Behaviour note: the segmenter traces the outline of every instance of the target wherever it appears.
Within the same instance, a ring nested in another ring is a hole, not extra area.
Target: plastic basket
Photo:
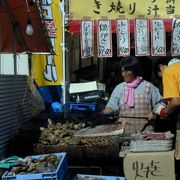
[[[91,179],[93,178],[97,178],[98,180],[98,178],[102,180],[125,180],[125,177],[111,176],[106,176],[92,175],[81,174],[77,174],[75,178],[74,179],[76,180],[76,177],[79,176],[80,178],[89,177]]]
[[[8,176],[8,171],[5,172],[2,177],[2,180],[63,180],[65,175],[66,174],[68,169],[67,158],[66,153],[62,152],[64,153],[54,153],[55,155],[63,157],[61,159],[61,160],[58,165],[57,169],[53,172],[41,173],[31,174],[27,174],[12,176]],[[46,156],[49,154],[42,154],[44,155],[38,155],[32,156],[30,157],[35,158],[37,159],[42,156]]]
[[[69,105],[68,106],[69,110],[74,111],[91,111],[95,112],[96,110],[96,104],[90,103],[81,103],[83,102],[79,103],[71,102],[67,104]]]

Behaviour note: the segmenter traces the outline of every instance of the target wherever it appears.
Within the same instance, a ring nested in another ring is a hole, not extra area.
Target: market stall
[[[142,61],[148,60],[145,69],[146,74],[149,66],[150,70],[150,79],[151,81],[153,63],[160,57],[165,56],[179,56],[177,35],[179,22],[178,15],[178,6],[179,2],[171,1],[164,2],[150,1],[138,1],[134,2],[130,0],[128,1],[112,1],[110,2],[105,0],[101,1],[80,1],[76,2],[72,0],[69,3],[69,10],[67,16],[68,19],[67,24],[67,47],[69,51],[67,54],[67,59],[69,66],[69,81],[73,82],[78,79],[79,82],[84,80],[87,81],[92,80],[92,69],[91,68],[94,64],[97,65],[97,74],[93,73],[95,75],[93,80],[107,83],[106,79],[109,75],[104,74],[111,68],[112,63],[115,67],[117,61],[121,61],[123,57],[127,57],[130,55],[135,56]],[[76,78],[76,74],[78,70],[82,72],[85,68],[87,76],[83,76]],[[116,79],[117,74],[112,74],[112,78]],[[151,66],[148,65],[152,62]]]
[[[121,176],[125,176],[128,179],[146,179],[144,178],[163,180],[167,177],[170,179],[175,179],[174,169],[173,144],[174,136],[169,132],[147,132],[147,127],[151,125],[145,116],[134,113],[134,116],[124,115],[117,113],[101,114],[110,95],[111,89],[108,94],[104,88],[106,83],[113,87],[116,82],[117,74],[112,74],[112,81],[106,80],[107,75],[106,73],[113,63],[116,67],[116,58],[118,62],[125,58],[130,56],[142,57],[148,57],[146,61],[154,61],[160,56],[165,56],[170,53],[171,48],[171,55],[179,55],[178,33],[180,32],[179,24],[180,20],[171,18],[178,15],[179,2],[171,1],[164,2],[146,1],[145,8],[141,9],[142,0],[132,1],[110,1],[104,0],[100,1],[82,0],[77,1],[71,0],[61,6],[61,10],[68,9],[66,12],[61,11],[65,21],[66,28],[64,31],[66,38],[67,50],[63,57],[67,59],[62,69],[69,71],[62,74],[68,76],[60,78],[68,81],[63,83],[69,87],[63,98],[69,100],[64,105],[63,112],[66,118],[60,119],[58,123],[47,118],[48,123],[39,128],[39,137],[34,147],[35,154],[43,154],[56,153],[64,151],[67,153],[68,167],[76,169],[77,179],[125,179]],[[146,120],[146,123],[141,126],[139,133],[125,133],[125,123],[118,120],[124,118]],[[46,83],[50,84],[58,82],[56,78],[54,59],[49,56],[44,57],[47,70],[45,79]],[[172,32],[172,40],[166,42],[167,33]],[[93,169],[99,170],[98,176],[93,175]],[[67,171],[67,164],[63,164],[65,168],[63,172]],[[73,176],[68,176],[65,178],[74,179],[74,173]],[[4,178],[11,175],[6,172]],[[50,1],[43,1],[48,6]],[[89,175],[88,173],[90,169],[92,170]],[[15,176],[19,176],[18,172]]]

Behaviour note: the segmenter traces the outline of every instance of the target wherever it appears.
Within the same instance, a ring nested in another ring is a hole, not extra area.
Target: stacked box
[[[66,174],[68,169],[67,158],[66,153],[62,152],[63,153],[54,153],[55,155],[60,156],[61,156],[61,159],[56,170],[53,172],[42,173],[28,174],[19,175],[11,176],[8,175],[8,171],[5,172],[2,177],[2,180],[63,180],[65,175]],[[44,155],[40,155],[30,156],[33,158],[37,159],[42,156],[46,156],[49,154],[42,154]]]

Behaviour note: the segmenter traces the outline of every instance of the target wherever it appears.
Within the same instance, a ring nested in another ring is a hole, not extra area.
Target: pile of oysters
[[[25,174],[43,173],[46,172],[54,172],[57,168],[58,165],[61,160],[62,157],[54,154],[48,154],[50,155],[41,156],[38,158],[33,158],[30,156],[28,156],[23,159],[17,160],[16,162],[16,166],[14,166],[8,174],[10,176],[14,176],[18,174],[20,175]]]
[[[74,131],[79,130],[85,127],[85,124],[83,123],[78,123],[76,124],[72,122],[60,123],[52,123],[52,122],[49,118],[47,128],[43,127],[40,128],[41,132],[39,140],[39,143],[45,145],[58,145],[62,146],[75,145],[80,144],[80,142],[79,138],[75,137],[74,136]]]

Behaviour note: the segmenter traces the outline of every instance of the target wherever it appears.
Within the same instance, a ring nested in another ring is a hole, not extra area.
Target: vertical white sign
[[[109,20],[99,20],[98,23],[98,30],[97,32],[98,36],[97,40],[98,50],[98,57],[112,57],[112,38],[111,25],[111,21]]]
[[[149,38],[149,20],[147,19],[136,19],[135,22],[135,28],[134,30],[135,34],[134,32],[135,38],[135,55],[138,56],[143,56],[150,55]]]
[[[166,37],[165,32],[164,21],[161,19],[154,19],[152,20],[151,21],[151,40],[152,44],[151,49],[151,55],[154,56],[165,56],[166,54]]]
[[[130,30],[129,23],[128,19],[117,19],[116,23],[116,27],[117,43],[117,56],[129,56],[130,54]]]
[[[171,48],[171,52],[172,56],[179,56],[180,54],[180,19],[175,19],[174,23],[173,21],[172,35]]]
[[[93,21],[89,20],[85,20],[81,21],[81,57],[83,58],[92,57],[94,54],[94,45],[93,47],[94,39],[94,28]]]

